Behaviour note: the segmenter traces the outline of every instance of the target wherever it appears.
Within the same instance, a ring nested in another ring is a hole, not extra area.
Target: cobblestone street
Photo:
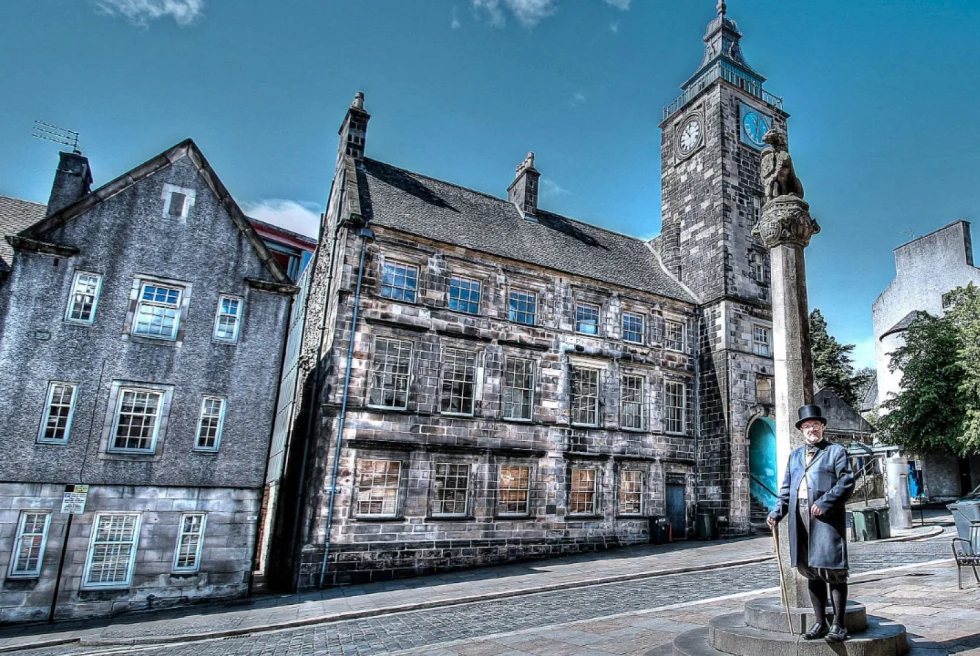
[[[764,562],[609,583],[600,583],[565,589],[406,612],[388,612],[366,617],[288,629],[257,631],[250,635],[155,646],[70,644],[14,652],[31,656],[136,653],[152,656],[261,656],[302,654],[364,656],[409,650],[414,654],[566,653],[575,648],[583,653],[644,653],[710,616],[740,608],[746,597],[771,587],[779,580],[774,560]],[[948,535],[918,541],[856,543],[851,546],[852,575],[946,559],[950,553]],[[878,600],[881,587],[905,590],[905,596],[891,604],[915,605],[907,590],[910,585],[926,590],[956,588],[950,563],[876,574],[869,580],[856,579],[853,597],[869,605],[869,611],[890,605]],[[970,634],[980,631],[980,597],[975,588],[962,592],[962,600],[972,605],[949,610],[966,614],[958,621],[974,627]],[[764,548],[764,539],[732,544],[734,551]],[[221,624],[219,615],[178,620]],[[168,622],[154,622],[146,627],[159,634],[166,631]],[[959,647],[970,648],[970,635],[964,634]],[[688,554],[709,547],[690,544]],[[132,635],[134,624],[125,627]],[[115,635],[107,629],[102,636]]]

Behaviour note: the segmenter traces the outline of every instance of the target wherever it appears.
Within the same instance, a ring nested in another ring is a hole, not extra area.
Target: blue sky
[[[0,141],[0,194],[46,202],[59,147],[30,137],[35,118],[77,130],[100,185],[188,136],[195,139],[238,201],[253,215],[312,231],[329,189],[339,124],[355,91],[364,90],[371,115],[368,156],[503,197],[523,155],[533,149],[543,178],[542,207],[643,238],[660,231],[660,122],[662,110],[701,61],[703,29],[715,13],[714,0],[299,0],[284,3],[243,0],[10,0],[0,24]],[[730,0],[727,7],[745,35],[742,45],[749,64],[768,77],[767,89],[783,97],[790,119],[791,150],[815,216],[824,228],[807,251],[811,307],[820,307],[838,339],[856,344],[859,364],[873,362],[870,305],[893,277],[893,247],[959,219],[975,220],[980,209],[980,37],[980,3],[975,0],[785,0]]]

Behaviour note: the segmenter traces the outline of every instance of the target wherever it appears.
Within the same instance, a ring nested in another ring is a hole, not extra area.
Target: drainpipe
[[[327,568],[330,545],[330,535],[334,510],[334,503],[337,490],[337,481],[348,398],[349,387],[354,349],[360,296],[362,285],[366,247],[369,239],[375,238],[373,232],[367,228],[361,228],[357,233],[362,239],[357,281],[354,299],[344,384],[337,432],[328,508],[328,512],[325,531],[325,547],[319,580],[319,587],[323,587]]]
[[[701,307],[697,306],[695,310],[695,350],[693,359],[694,369],[694,387],[693,391],[695,416],[694,427],[694,453],[695,469],[694,502],[697,509],[699,502],[700,473],[699,468],[699,448],[701,420],[700,395],[700,372],[701,368],[700,361],[701,354],[700,331],[703,314]]]

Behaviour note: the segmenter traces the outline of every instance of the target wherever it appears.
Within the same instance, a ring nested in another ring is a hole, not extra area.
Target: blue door
[[[672,535],[674,540],[685,539],[687,530],[687,519],[685,493],[685,485],[682,483],[676,483],[668,482],[666,485],[666,510],[667,518],[671,525],[672,529]]]
[[[778,489],[776,455],[776,440],[774,423],[769,418],[759,418],[752,423],[749,430],[750,494],[753,500],[762,505],[768,510],[772,510],[775,506]]]

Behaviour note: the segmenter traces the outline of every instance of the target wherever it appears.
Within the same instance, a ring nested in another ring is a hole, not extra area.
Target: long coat
[[[824,513],[821,517],[810,516],[808,548],[810,562],[801,564],[816,568],[840,569],[848,567],[847,551],[845,503],[854,488],[855,481],[845,449],[838,444],[823,442],[807,470],[805,462],[806,446],[798,448],[791,453],[776,507],[769,515],[778,521],[786,515],[790,515],[789,528],[792,566],[797,566],[798,524],[797,520],[797,493],[804,473],[807,478],[809,506],[816,504]]]

